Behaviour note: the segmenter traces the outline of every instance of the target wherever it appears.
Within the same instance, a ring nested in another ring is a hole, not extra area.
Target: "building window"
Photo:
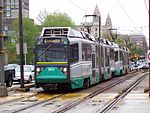
[[[15,0],[11,0],[11,8],[14,9],[15,7]]]
[[[84,31],[84,28],[81,28],[81,31]]]
[[[95,31],[97,31],[97,28],[95,28]]]
[[[95,35],[96,38],[98,36],[96,32]]]
[[[8,30],[8,26],[4,26],[4,30],[7,31]]]
[[[6,14],[7,17],[11,17],[11,15],[10,11],[7,11]]]
[[[10,10],[10,6],[8,6],[7,5],[6,10]]]
[[[107,22],[108,26],[110,23],[110,21],[108,19]]]

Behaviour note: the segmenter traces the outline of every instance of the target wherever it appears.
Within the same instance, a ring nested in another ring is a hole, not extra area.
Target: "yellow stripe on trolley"
[[[67,62],[37,62],[37,64],[67,64]]]

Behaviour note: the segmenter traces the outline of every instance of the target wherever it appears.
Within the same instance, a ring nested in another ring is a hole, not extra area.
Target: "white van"
[[[35,66],[31,65],[24,65],[24,80],[28,82],[32,82],[32,81],[34,78],[34,68],[33,67]],[[19,65],[16,69],[15,67],[15,78],[12,80],[16,81],[20,81],[21,77],[21,74],[20,67]]]

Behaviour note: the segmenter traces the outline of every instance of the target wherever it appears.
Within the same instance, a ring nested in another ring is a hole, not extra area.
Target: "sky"
[[[85,22],[85,20],[84,15],[91,14],[93,14],[94,10],[96,5],[98,5],[101,15],[101,22],[103,26],[104,24],[108,14],[109,14],[112,22],[113,28],[117,28],[119,33],[128,34],[138,33],[143,34],[146,36],[148,42],[148,24],[149,20],[148,9],[149,8],[148,4],[148,0],[29,0],[29,4],[30,12],[29,11],[30,18],[35,19],[35,21],[38,25],[37,17],[40,12],[45,10],[51,13],[55,12],[55,11],[67,13],[75,23],[79,25],[81,22]]]

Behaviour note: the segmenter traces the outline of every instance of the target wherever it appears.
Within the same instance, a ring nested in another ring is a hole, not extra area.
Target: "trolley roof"
[[[44,27],[41,34],[42,37],[57,36],[65,36],[69,38],[81,38],[93,41],[97,41],[96,40],[91,34],[84,32],[73,29],[70,27]]]

